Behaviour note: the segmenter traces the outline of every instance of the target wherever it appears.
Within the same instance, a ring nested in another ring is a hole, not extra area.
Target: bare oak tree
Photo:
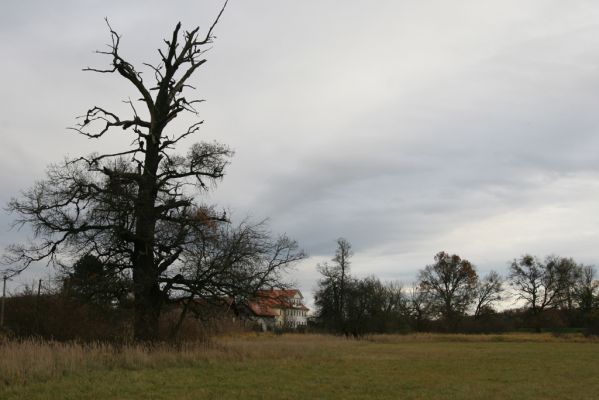
[[[243,224],[237,228],[230,228],[225,213],[198,203],[196,197],[220,180],[233,152],[224,144],[202,142],[192,145],[185,155],[175,153],[176,145],[199,131],[201,120],[178,132],[173,131],[171,121],[185,113],[198,114],[196,107],[202,100],[187,98],[191,76],[206,62],[205,53],[209,44],[213,42],[213,32],[226,6],[226,2],[204,36],[198,28],[183,32],[179,22],[159,53],[159,64],[144,64],[151,72],[153,82],[146,82],[143,74],[120,53],[121,36],[108,24],[111,41],[107,51],[97,52],[110,58],[109,68],[88,68],[84,70],[121,76],[136,90],[138,101],[128,101],[132,113],[125,117],[98,106],[91,107],[73,129],[87,138],[100,139],[116,130],[130,133],[133,141],[129,147],[113,153],[89,155],[50,166],[46,178],[9,203],[9,209],[17,214],[17,225],[31,225],[36,239],[29,245],[12,245],[6,258],[13,273],[17,273],[41,259],[55,264],[60,253],[78,257],[87,254],[94,255],[108,270],[129,272],[132,276],[135,314],[134,329],[136,340],[152,340],[158,336],[158,322],[162,307],[172,292],[188,297],[234,295],[260,286],[275,278],[278,271],[303,256],[294,242],[285,237],[273,238],[259,225]]]

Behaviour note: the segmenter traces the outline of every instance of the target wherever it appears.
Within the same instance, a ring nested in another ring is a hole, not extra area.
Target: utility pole
[[[6,292],[6,287],[7,277],[8,276],[4,275],[3,280],[3,285],[2,298],[0,306],[0,329],[3,328],[4,324],[5,302]]]

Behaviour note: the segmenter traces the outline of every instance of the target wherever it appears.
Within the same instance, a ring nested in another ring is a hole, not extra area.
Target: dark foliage
[[[62,294],[81,304],[91,304],[103,307],[118,306],[123,306],[127,305],[128,297],[132,292],[132,281],[126,276],[121,273],[108,270],[104,264],[96,257],[92,255],[86,255],[81,258],[71,267],[64,267],[64,275],[61,280],[62,287],[61,290]]]
[[[84,303],[60,294],[41,294],[25,293],[17,296],[9,297],[6,301],[6,316],[5,323],[7,330],[17,337],[38,337],[56,340],[71,340],[90,341],[94,340],[111,341],[122,341],[131,337],[132,331],[130,323],[131,310],[103,307],[96,304]]]

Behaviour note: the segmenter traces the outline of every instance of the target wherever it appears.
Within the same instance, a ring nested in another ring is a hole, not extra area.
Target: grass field
[[[550,335],[514,334],[510,335],[380,335],[358,341],[328,336],[308,335],[261,336],[251,335],[218,339],[210,344],[187,344],[178,349],[163,347],[149,352],[146,348],[133,346],[118,349],[102,345],[86,346],[31,342],[7,342],[0,345],[0,399],[337,399],[564,399],[599,398],[599,342],[578,336],[555,337]]]

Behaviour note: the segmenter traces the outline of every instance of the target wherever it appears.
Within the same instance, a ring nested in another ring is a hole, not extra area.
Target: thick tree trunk
[[[134,294],[135,298],[134,317],[134,336],[136,341],[153,341],[159,339],[159,321],[162,303],[160,290],[155,271],[150,270],[142,265],[134,270]],[[144,257],[139,258],[140,263],[144,263]]]
[[[159,162],[159,140],[161,133],[159,129],[152,129],[150,133],[145,157],[143,177],[140,183],[136,211],[136,242],[134,252],[133,273],[135,304],[134,331],[135,341],[151,341],[159,339],[159,322],[162,305],[162,294],[158,282],[159,274],[155,263],[154,256],[156,217],[154,208],[157,194],[156,176]]]
[[[162,297],[158,282],[158,273],[154,262],[153,241],[155,225],[155,221],[152,216],[147,207],[143,207],[147,211],[138,217],[137,230],[138,241],[135,245],[133,267],[134,297],[134,332],[135,340],[144,341],[150,341],[158,339],[159,333],[158,328],[162,302]]]

